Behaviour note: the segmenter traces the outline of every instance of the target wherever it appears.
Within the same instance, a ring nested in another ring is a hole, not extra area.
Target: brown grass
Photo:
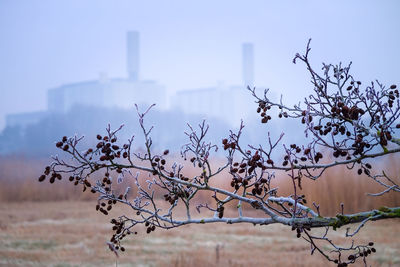
[[[81,201],[95,199],[95,195],[81,192],[81,188],[75,187],[66,181],[58,181],[55,185],[37,183],[37,178],[42,172],[47,160],[23,158],[0,158],[0,266],[115,266],[116,260],[119,266],[299,266],[323,266],[327,262],[318,255],[310,256],[309,247],[286,227],[278,225],[263,226],[214,224],[210,225],[191,225],[166,231],[158,230],[147,236],[144,228],[139,228],[139,234],[123,241],[127,251],[117,260],[105,245],[112,233],[109,221],[111,217],[131,212],[128,208],[117,205],[107,217],[95,211],[95,201]],[[345,203],[345,212],[361,211],[382,206],[398,206],[400,202],[399,194],[388,194],[378,198],[369,197],[364,192],[377,192],[382,189],[367,178],[341,168],[336,168],[326,173],[322,178],[315,182],[303,178],[303,191],[309,203],[315,202],[321,205],[323,214],[333,215],[339,211],[341,202]],[[396,220],[369,223],[361,231],[356,240],[364,243],[374,240],[379,253],[372,255],[369,264],[373,266],[399,266],[400,244],[400,226]],[[285,175],[280,175],[274,183],[284,195],[291,195],[293,191],[290,179]],[[393,175],[400,173],[396,158],[392,157],[386,160],[387,172]],[[229,189],[229,178],[225,175],[221,175],[213,181],[214,185]],[[333,233],[333,238],[339,242],[349,244],[350,240],[343,237],[345,228]],[[234,202],[226,212],[226,216],[235,216]],[[210,195],[203,192],[199,197],[198,201],[206,201]],[[192,175],[196,173],[195,168],[190,168],[185,175]],[[247,215],[257,215],[252,211],[247,211]],[[132,181],[127,180],[123,186]],[[140,180],[147,179],[145,175]]]
[[[120,214],[129,212],[128,208],[116,205],[108,217],[94,211],[95,203],[78,201],[72,202],[20,202],[0,203],[0,266],[115,266],[116,260],[119,266],[266,266],[318,266],[327,265],[326,261],[318,254],[311,256],[307,243],[295,237],[295,233],[286,227],[278,225],[262,226],[253,226],[248,224],[236,225],[215,224],[211,225],[190,225],[170,230],[157,230],[148,236],[142,227],[138,228],[139,235],[130,236],[122,243],[126,250],[118,259],[107,249],[105,243],[112,235],[110,219]],[[389,220],[371,223],[362,229],[355,241],[365,243],[373,240],[378,252],[369,257],[369,266],[395,266],[400,264],[400,226],[396,220]],[[344,228],[337,232],[333,232],[333,239],[342,244],[352,242],[344,237]]]
[[[400,206],[400,194],[388,193],[380,197],[370,197],[366,193],[375,193],[384,189],[365,175],[358,176],[355,170],[348,170],[344,167],[337,167],[329,170],[316,182],[305,178],[302,179],[303,190],[297,193],[306,195],[309,206],[314,202],[320,204],[322,215],[334,215],[340,211],[340,204],[344,203],[344,209],[346,213],[361,211],[384,206]],[[0,158],[0,200],[8,202],[23,201],[95,200],[96,196],[88,192],[82,194],[82,187],[74,187],[66,178],[52,185],[47,182],[39,183],[36,178],[43,172],[44,165],[49,164],[48,160],[15,157],[13,158]],[[383,169],[399,182],[400,165],[398,163],[398,157],[390,156],[383,162],[374,162],[373,166],[378,170]],[[272,185],[279,188],[280,195],[286,196],[294,193],[291,179],[285,174],[279,172]],[[214,178],[211,184],[225,189],[230,189],[230,177],[226,173]],[[199,170],[186,163],[185,175],[190,176],[199,175]],[[208,201],[213,194],[206,192],[201,192],[196,200],[203,202]],[[122,191],[125,185],[130,185],[134,190],[133,179],[127,179],[118,187]],[[147,174],[141,174],[140,179],[143,183],[148,178]],[[157,189],[157,195],[162,197],[163,193]],[[216,160],[213,164],[217,165],[222,160]],[[235,207],[238,203],[232,203],[230,207]]]

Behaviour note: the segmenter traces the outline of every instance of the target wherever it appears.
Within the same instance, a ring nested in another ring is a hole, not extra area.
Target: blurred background
[[[104,134],[108,124],[114,129],[124,124],[119,140],[125,140],[135,134],[135,147],[141,149],[143,141],[138,125],[135,104],[143,111],[152,104],[157,104],[146,117],[146,125],[155,127],[153,131],[154,150],[169,148],[178,161],[181,146],[186,143],[187,122],[195,126],[205,118],[210,127],[208,140],[220,146],[221,140],[244,121],[243,143],[254,144],[265,143],[268,131],[274,139],[282,133],[303,132],[297,123],[274,119],[265,126],[256,114],[257,105],[246,88],[254,86],[259,93],[268,88],[270,98],[279,101],[280,97],[289,105],[296,104],[313,91],[305,65],[292,63],[295,53],[304,53],[307,43],[311,37],[311,62],[318,71],[324,63],[352,63],[352,74],[365,85],[377,79],[385,84],[399,84],[400,40],[400,3],[396,1],[247,1],[223,0],[186,1],[182,0],[160,1],[87,0],[83,1],[46,1],[0,0],[0,201],[0,229],[0,266],[69,266],[94,264],[108,266],[115,261],[102,245],[110,233],[104,217],[95,214],[93,197],[88,197],[65,182],[55,186],[39,186],[36,179],[57,152],[55,144],[62,136],[85,135],[82,148],[94,144],[96,133]],[[232,234],[228,228],[218,229],[227,235],[188,242],[176,239],[172,251],[166,250],[164,261],[150,259],[147,255],[171,245],[161,236],[151,241],[139,238],[140,242],[130,244],[137,258],[127,257],[120,260],[125,264],[143,265],[243,265],[244,250],[252,250],[255,255],[249,265],[264,265],[262,255],[272,241],[265,237],[281,230],[249,230],[245,227],[235,228],[245,247],[236,255]],[[365,195],[366,191],[374,193],[380,190],[376,185],[345,170],[337,169],[327,174],[325,179],[305,188],[305,194],[313,201],[320,203],[325,214],[332,215],[337,213],[342,202],[346,203],[347,212],[400,204],[400,197],[389,193],[376,200]],[[280,243],[289,255],[282,257],[272,250],[267,256],[274,259],[270,266],[283,266],[287,258],[297,258],[299,264],[320,266],[322,258],[309,259],[306,243],[292,244],[292,235],[288,231],[287,238]],[[385,266],[400,264],[399,245],[385,238],[387,249],[381,258],[374,258],[374,264]],[[394,174],[398,173],[398,158],[393,157],[377,164]],[[94,230],[82,230],[89,225],[80,215],[89,213],[97,223]],[[302,134],[284,136],[284,143],[304,141]],[[53,229],[56,236],[47,241],[42,237],[46,229]],[[287,194],[291,194],[287,181],[283,178],[279,184]],[[217,162],[224,160],[224,153],[222,149],[214,154]],[[67,229],[71,235],[57,236],[57,232]],[[384,225],[376,231],[384,231],[388,225]],[[58,209],[55,203],[60,203],[64,210]],[[203,227],[203,235],[210,231]]]

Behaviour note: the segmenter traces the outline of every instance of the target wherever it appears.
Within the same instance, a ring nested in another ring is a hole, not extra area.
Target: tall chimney
[[[254,85],[254,59],[253,44],[251,43],[243,43],[242,46],[242,66],[243,82],[246,88],[248,86],[253,87]]]
[[[129,31],[127,34],[127,64],[128,78],[133,81],[137,81],[139,78],[139,32],[135,31]]]

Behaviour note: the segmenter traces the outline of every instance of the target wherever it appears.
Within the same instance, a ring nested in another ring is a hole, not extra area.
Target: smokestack
[[[128,78],[133,81],[137,81],[139,78],[139,32],[135,31],[129,31],[127,34],[127,64]]]
[[[243,81],[246,88],[248,86],[253,87],[254,85],[254,59],[253,44],[251,43],[243,43],[242,46],[242,67]]]

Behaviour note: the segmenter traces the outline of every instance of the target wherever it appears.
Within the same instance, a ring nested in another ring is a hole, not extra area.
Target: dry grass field
[[[139,230],[137,235],[131,236],[124,241],[125,252],[118,258],[108,249],[105,242],[112,236],[110,219],[130,210],[117,205],[107,217],[95,211],[95,196],[91,194],[82,194],[81,190],[62,180],[54,185],[37,183],[37,179],[46,164],[46,160],[19,158],[0,158],[0,266],[174,266],[322,266],[328,263],[319,255],[311,255],[307,243],[295,237],[295,233],[286,227],[278,225],[265,226],[212,224],[206,225],[191,225],[170,230],[159,230],[147,235],[144,228]],[[327,173],[321,180],[314,183],[306,180],[303,183],[303,192],[310,204],[314,201],[321,205],[323,215],[335,215],[339,210],[341,202],[345,203],[345,213],[365,210],[382,206],[400,206],[400,194],[386,194],[378,199],[367,196],[366,192],[377,192],[381,189],[365,178],[342,169],[337,169]],[[366,243],[373,240],[378,253],[370,255],[369,266],[400,266],[400,224],[398,219],[370,223],[360,231],[357,240]],[[292,193],[288,179],[282,174],[273,185],[279,187],[284,196]],[[351,240],[344,238],[344,229],[340,229],[336,232],[332,232],[332,237],[342,244],[350,244]],[[396,159],[390,157],[386,162],[390,173],[395,174],[400,172]],[[222,176],[214,182],[220,186],[227,188],[226,177]],[[234,212],[233,204],[227,215]],[[208,196],[199,196],[204,200]]]
[[[327,262],[318,255],[310,256],[309,248],[305,242],[296,238],[294,233],[285,227],[277,225],[270,226],[234,225],[217,224],[211,225],[191,225],[171,230],[157,230],[147,236],[144,230],[124,241],[126,251],[118,258],[107,248],[105,243],[111,236],[110,216],[117,216],[122,209],[113,209],[109,217],[96,212],[92,202],[26,202],[4,203],[0,204],[0,266],[116,266],[116,261],[118,266],[324,266]],[[366,242],[374,239],[378,253],[370,256],[370,266],[400,266],[400,224],[394,220],[371,223],[362,230],[359,240]],[[334,232],[335,239],[344,242],[343,231]]]

